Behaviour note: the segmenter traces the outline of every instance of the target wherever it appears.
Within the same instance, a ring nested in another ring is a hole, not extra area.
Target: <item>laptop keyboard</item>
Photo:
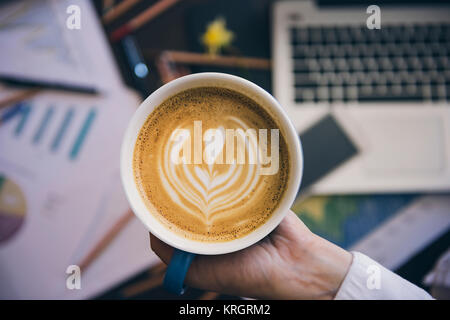
[[[378,30],[371,30],[364,26],[303,27],[290,29],[291,37],[295,91],[295,101],[299,103],[306,102],[326,102],[331,103],[354,102],[375,102],[386,101],[405,102],[409,101],[424,102],[441,102],[450,101],[450,24],[419,24],[417,25],[384,25]]]

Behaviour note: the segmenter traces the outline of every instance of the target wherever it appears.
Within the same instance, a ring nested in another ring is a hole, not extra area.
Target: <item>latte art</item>
[[[194,121],[194,129],[189,129],[190,123],[182,123],[174,131],[158,159],[160,159],[158,172],[163,185],[167,193],[173,195],[173,199],[186,213],[197,216],[208,227],[216,220],[229,214],[228,209],[237,205],[249,196],[251,192],[266,173],[262,167],[263,150],[268,149],[266,144],[261,149],[258,145],[258,140],[254,130],[250,130],[250,123],[235,116],[228,116],[222,120],[222,124],[219,128],[209,129],[202,135],[193,138],[202,121]],[[197,164],[192,164],[191,141],[200,139],[200,143],[205,142],[205,149],[203,154],[201,148],[196,148],[194,143],[194,151]],[[225,144],[225,125],[227,133],[233,132],[232,137],[228,136],[227,142],[236,137],[238,145],[242,146],[242,149],[234,149],[234,143]],[[271,147],[273,159],[275,151],[278,158],[278,134],[276,134],[276,139],[272,139]],[[273,135],[279,129],[272,129]],[[192,205],[196,209],[191,209]]]
[[[188,238],[201,241],[228,241],[246,235],[269,219],[282,197],[288,179],[289,163],[289,154],[283,135],[274,119],[257,103],[241,94],[227,89],[205,87],[187,90],[170,98],[155,109],[141,129],[136,144],[133,159],[135,178],[141,194],[151,213],[172,230]]]

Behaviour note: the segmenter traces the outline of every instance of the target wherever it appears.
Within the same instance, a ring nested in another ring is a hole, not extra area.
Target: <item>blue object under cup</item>
[[[176,249],[175,248],[172,257],[166,272],[164,280],[164,288],[171,293],[181,295],[185,292],[186,288],[184,281],[188,270],[196,254]]]

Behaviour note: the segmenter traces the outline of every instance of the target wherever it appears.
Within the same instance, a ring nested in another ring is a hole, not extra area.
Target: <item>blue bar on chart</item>
[[[22,103],[18,103],[8,108],[1,114],[0,121],[2,123],[4,123],[11,119],[18,114],[20,114],[23,108],[24,104]]]
[[[81,149],[83,144],[86,139],[87,135],[89,132],[96,117],[97,113],[96,109],[92,107],[86,117],[84,122],[76,139],[75,140],[69,155],[70,160],[75,160],[80,152]]]
[[[51,145],[51,149],[54,153],[57,150],[61,143],[70,125],[72,119],[74,115],[74,109],[70,108],[66,113],[62,122]]]
[[[42,118],[41,122],[33,138],[33,144],[35,144],[39,143],[45,132],[54,113],[54,108],[55,107],[52,106],[48,107],[45,113]]]
[[[23,131],[27,121],[31,112],[31,107],[27,102],[26,104],[25,102],[20,104],[21,112],[21,117],[14,132],[15,137],[19,137]]]

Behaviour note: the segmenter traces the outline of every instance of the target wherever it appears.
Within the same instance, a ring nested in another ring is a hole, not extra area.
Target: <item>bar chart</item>
[[[61,107],[55,104],[51,104],[34,108],[31,102],[24,102],[12,107],[18,110],[15,115],[18,119],[14,125],[12,135],[18,139],[23,137],[25,131],[31,131],[31,135],[28,135],[30,146],[39,146],[45,143],[49,152],[54,153],[60,152],[63,143],[70,144],[70,147],[67,156],[69,160],[73,161],[78,158],[89,135],[95,122],[98,112],[96,107],[82,108],[77,108],[77,106]],[[51,126],[56,129],[50,130]],[[32,125],[32,129],[27,127]],[[71,140],[68,143],[67,138]],[[73,134],[74,130],[77,133]]]

